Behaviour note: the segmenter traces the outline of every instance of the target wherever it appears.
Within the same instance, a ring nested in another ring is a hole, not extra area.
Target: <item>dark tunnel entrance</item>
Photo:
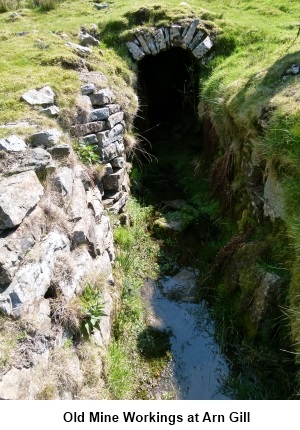
[[[199,99],[199,86],[200,64],[190,52],[181,48],[171,48],[170,50],[162,52],[155,56],[146,56],[138,65],[138,93],[140,108],[134,125],[139,137],[141,152],[136,153],[140,167],[143,171],[143,183],[154,195],[154,203],[159,205],[159,201],[184,198],[184,193],[179,183],[178,171],[180,171],[180,166],[174,166],[184,159],[191,158],[191,152],[199,153],[201,146],[201,125],[198,118],[197,111]],[[144,158],[141,154],[147,154]]]
[[[139,64],[139,98],[141,107],[140,112],[140,116],[145,120],[137,120],[137,128],[141,131],[167,122],[171,125],[179,120],[182,121],[188,117],[195,120],[198,101],[199,83],[199,65],[190,52],[180,48],[173,48],[154,56],[146,56]]]

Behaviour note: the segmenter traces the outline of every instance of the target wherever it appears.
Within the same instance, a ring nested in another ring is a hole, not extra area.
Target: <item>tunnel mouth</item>
[[[187,164],[201,151],[202,143],[202,127],[198,115],[200,64],[190,52],[180,47],[173,47],[167,51],[163,51],[154,56],[147,56],[138,63],[138,86],[139,110],[134,123],[134,127],[139,139],[139,143],[142,148],[142,154],[138,151],[136,169],[142,171],[142,186],[149,196],[148,203],[158,207],[163,200],[182,199],[187,197],[179,178],[180,167],[174,167],[178,160],[187,160]],[[131,191],[135,192],[133,184]],[[146,152],[147,156],[143,157]]]
[[[197,111],[199,87],[199,75],[200,71],[199,62],[194,58],[190,52],[179,47],[174,47],[169,50],[162,52],[155,56],[147,56],[138,63],[138,92],[140,103],[140,109],[135,126],[141,132],[154,127],[167,125],[171,126],[179,120],[182,124],[188,118],[196,123],[197,117]]]

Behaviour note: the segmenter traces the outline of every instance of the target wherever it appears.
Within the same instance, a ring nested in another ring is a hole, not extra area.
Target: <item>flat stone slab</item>
[[[11,283],[14,275],[22,263],[22,261],[26,254],[33,246],[37,242],[41,240],[46,220],[43,210],[37,206],[24,220],[18,228],[10,232],[4,237],[0,238],[0,287]]]
[[[176,219],[170,219],[166,217],[160,217],[154,221],[154,226],[155,228],[172,232],[179,232],[183,231],[186,225],[186,223],[182,220],[180,218]]]
[[[62,137],[62,133],[58,130],[54,128],[54,129],[43,130],[43,131],[34,134],[30,136],[29,140],[32,146],[35,147],[41,146],[47,148],[47,147],[51,147],[59,143]]]
[[[27,263],[17,272],[11,284],[0,297],[0,309],[4,314],[18,316],[28,312],[28,307],[32,306],[43,298],[50,285],[53,271],[53,264],[55,253],[62,250],[69,250],[69,240],[62,234],[56,231],[52,231],[42,242],[37,244],[38,248],[33,248],[31,252],[38,252],[38,259],[31,261],[28,259]]]
[[[100,3],[95,3],[94,6],[96,9],[100,10],[104,9],[108,7],[108,3],[104,3],[98,4]]]
[[[46,171],[54,169],[55,165],[52,159],[51,154],[45,150],[41,148],[36,148],[34,149],[28,149],[24,151],[12,152],[7,152],[0,160],[0,170],[3,174],[3,176],[7,176],[31,170],[33,170],[38,173],[45,173]]]
[[[100,43],[98,39],[97,39],[93,36],[88,33],[81,33],[80,38],[80,44],[83,46],[87,46],[91,45],[94,46],[98,46],[99,44]]]
[[[76,44],[69,42],[67,42],[66,45],[67,46],[77,51],[78,53],[84,55],[82,56],[86,56],[92,53],[93,52],[92,49],[87,47]]]
[[[11,152],[16,152],[21,151],[26,149],[27,147],[26,143],[21,139],[18,137],[14,135],[12,135],[8,137],[3,139],[0,139],[0,150],[3,150]]]
[[[66,144],[60,144],[48,149],[53,158],[57,159],[66,157],[70,154],[71,150],[71,149],[70,145]]]
[[[54,104],[54,99],[55,95],[51,88],[52,87],[46,86],[38,90],[34,89],[32,89],[25,93],[21,96],[21,99],[27,102],[28,104],[33,105],[50,105]]]
[[[41,112],[50,117],[55,117],[59,115],[60,111],[60,109],[55,105],[53,105],[46,108],[41,109]]]
[[[28,171],[2,179],[0,183],[0,230],[3,230],[13,228],[19,225],[23,220],[29,211],[35,207],[43,194],[43,188],[34,171]]]
[[[88,83],[81,86],[81,91],[82,95],[89,95],[95,92],[96,88],[96,86],[92,83]]]

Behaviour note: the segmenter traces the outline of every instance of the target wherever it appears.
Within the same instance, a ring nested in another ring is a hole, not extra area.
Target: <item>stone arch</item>
[[[213,46],[213,42],[209,35],[201,28],[198,28],[200,21],[199,19],[194,19],[191,24],[186,26],[178,25],[174,25],[151,30],[145,30],[137,29],[135,32],[135,39],[126,44],[128,49],[135,60],[138,61],[142,60],[146,55],[156,55],[162,51],[164,51],[173,47],[180,47],[190,51],[196,59],[200,59],[209,52]]]

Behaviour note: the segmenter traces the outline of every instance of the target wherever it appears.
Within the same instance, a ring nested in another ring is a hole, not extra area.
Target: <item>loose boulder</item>
[[[2,139],[0,139],[0,150],[3,150],[11,152],[15,152],[24,150],[27,148],[26,144],[23,140],[18,137],[14,135],[11,135],[6,138]]]
[[[33,105],[50,105],[54,104],[54,99],[55,95],[51,88],[52,87],[46,86],[40,89],[41,90],[32,89],[25,93],[21,96],[21,99],[27,102],[28,104]]]

